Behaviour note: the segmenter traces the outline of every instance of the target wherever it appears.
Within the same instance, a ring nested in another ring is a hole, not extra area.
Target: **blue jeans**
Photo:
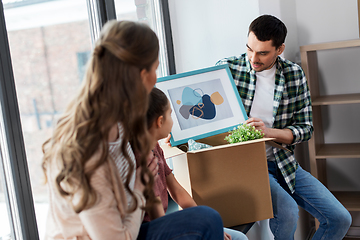
[[[165,240],[181,239],[198,240],[220,240],[224,239],[223,224],[220,215],[214,209],[204,206],[197,206],[174,212],[141,225],[139,234],[137,239],[140,240]]]
[[[298,206],[302,207],[314,217],[319,220],[320,225],[312,239],[338,240],[343,238],[347,232],[351,224],[352,219],[350,214],[344,207],[324,185],[309,173],[299,166],[296,172],[295,192],[292,194],[287,186],[283,177],[275,162],[268,161],[268,167],[270,184],[273,208],[274,218],[270,220],[270,228],[276,240],[282,239],[287,240],[294,239],[294,234],[297,226],[298,214]]]
[[[231,235],[231,239],[234,240],[248,240],[248,239],[245,234],[240,231],[235,230],[227,228],[224,228],[224,231],[229,234]]]

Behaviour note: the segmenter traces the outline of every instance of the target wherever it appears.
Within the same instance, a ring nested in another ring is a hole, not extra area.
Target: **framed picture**
[[[155,86],[164,92],[168,98],[172,109],[172,116],[174,123],[171,134],[170,142],[174,146],[185,143],[190,139],[195,140],[226,132],[232,129],[247,119],[245,110],[234,83],[231,73],[227,64],[225,64],[184,73],[169,76],[158,79]]]

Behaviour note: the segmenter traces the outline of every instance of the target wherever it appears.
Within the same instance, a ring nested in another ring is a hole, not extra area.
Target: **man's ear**
[[[285,48],[285,44],[283,43],[277,50],[277,55],[280,55],[284,52]]]
[[[163,119],[164,117],[163,116],[159,116],[156,121],[156,124],[157,128],[161,128],[163,124]]]

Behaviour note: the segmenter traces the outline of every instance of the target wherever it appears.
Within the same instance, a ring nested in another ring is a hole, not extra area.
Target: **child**
[[[172,198],[181,208],[186,209],[191,207],[198,206],[185,189],[179,184],[172,173],[172,171],[167,165],[161,148],[157,141],[168,136],[171,131],[173,123],[171,116],[172,109],[171,109],[170,104],[165,94],[160,90],[154,87],[150,94],[149,103],[149,108],[147,114],[147,121],[149,132],[153,138],[156,145],[153,151],[155,157],[157,157],[159,166],[158,174],[159,174],[155,180],[154,189],[155,194],[160,199],[162,204],[157,204],[152,211],[145,215],[144,222],[164,216],[168,206],[168,191]],[[238,240],[248,239],[244,234],[238,231],[225,228],[225,240],[229,239]]]

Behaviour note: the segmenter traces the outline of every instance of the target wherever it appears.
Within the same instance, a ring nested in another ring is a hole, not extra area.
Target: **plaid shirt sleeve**
[[[307,141],[311,138],[313,130],[312,117],[312,110],[310,94],[306,78],[304,73],[300,66],[284,59],[279,58],[279,64],[281,67],[277,69],[277,74],[276,78],[283,78],[285,82],[283,90],[281,94],[281,98],[274,123],[274,128],[282,129],[287,128],[291,130],[293,134],[293,139],[292,146],[288,146],[293,151],[293,146],[304,141]],[[275,91],[275,95],[280,94]]]

